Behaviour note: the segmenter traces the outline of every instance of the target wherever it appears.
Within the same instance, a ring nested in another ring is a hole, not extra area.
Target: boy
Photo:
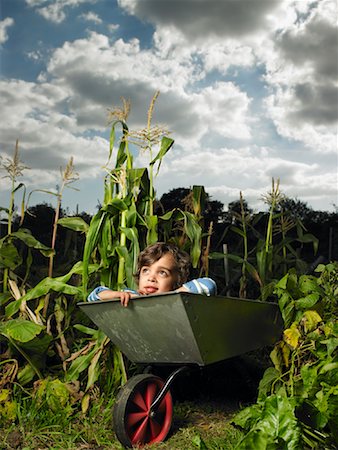
[[[180,292],[189,292],[199,294],[216,295],[216,284],[211,278],[200,278],[187,282],[190,263],[189,255],[174,245],[162,242],[159,242],[149,246],[139,254],[137,271],[135,275],[138,283],[138,291],[127,289],[120,291],[113,291],[103,286],[99,286],[91,292],[88,297],[88,301],[106,300],[119,298],[123,306],[127,306],[130,299],[143,295],[158,294],[171,291]]]

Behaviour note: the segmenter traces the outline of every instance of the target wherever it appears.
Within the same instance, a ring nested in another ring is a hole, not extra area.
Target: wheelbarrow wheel
[[[113,423],[115,432],[120,442],[126,447],[140,446],[157,442],[162,442],[166,437],[170,429],[172,420],[173,410],[172,398],[169,390],[154,411],[149,408],[164,384],[164,381],[159,377],[149,374],[141,374],[133,377],[123,386],[116,399],[113,412]]]

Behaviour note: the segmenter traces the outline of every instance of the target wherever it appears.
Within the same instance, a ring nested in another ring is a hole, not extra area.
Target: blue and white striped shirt
[[[217,287],[215,281],[207,277],[203,277],[205,278],[200,278],[189,281],[183,285],[190,293],[208,295],[206,296],[217,295]],[[99,293],[105,290],[109,290],[110,289],[104,286],[99,286],[92,291],[89,295],[87,299],[89,302],[100,301]],[[122,290],[125,292],[130,292],[131,294],[140,295],[137,291],[127,288]]]

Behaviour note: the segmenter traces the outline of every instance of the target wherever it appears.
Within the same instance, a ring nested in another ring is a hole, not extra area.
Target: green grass
[[[242,358],[223,362],[221,366],[212,367],[186,374],[177,379],[172,390],[174,401],[174,410],[172,426],[166,441],[153,447],[145,446],[144,449],[169,450],[233,450],[244,436],[242,431],[231,424],[232,418],[239,409],[255,401],[260,372],[254,363],[258,358],[249,358],[250,363]],[[98,386],[92,389],[90,407],[86,415],[80,412],[80,399],[72,399],[73,404],[52,411],[44,398],[44,403],[19,388],[14,391],[17,408],[17,418],[14,424],[0,422],[0,450],[108,450],[123,450],[122,446],[116,438],[112,425],[112,413],[116,392],[110,387],[107,376],[101,386],[101,394]],[[156,373],[163,378],[167,378],[165,373]]]
[[[18,449],[23,450],[77,450],[81,449],[104,450],[123,450],[122,446],[117,440],[112,427],[112,407],[115,399],[105,399],[101,397],[94,401],[87,417],[78,412],[68,417],[62,410],[53,412],[44,405],[38,407],[32,399],[26,398],[21,401],[17,423],[0,425],[0,450],[6,450]],[[167,440],[156,445],[156,449],[185,450],[196,449],[221,450],[234,449],[243,434],[229,423],[236,409],[233,404],[226,404],[222,401],[199,400],[195,401],[175,402],[172,428]],[[144,450],[151,447],[145,445]]]

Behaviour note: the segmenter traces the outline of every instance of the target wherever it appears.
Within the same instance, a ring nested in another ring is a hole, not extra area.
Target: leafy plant
[[[2,293],[0,297],[0,306],[6,304],[11,297],[9,290],[11,283],[18,283],[19,277],[16,271],[23,263],[23,259],[19,252],[15,243],[20,240],[28,250],[28,255],[26,259],[26,273],[24,277],[20,282],[23,287],[28,277],[32,261],[31,249],[37,250],[46,257],[53,258],[55,252],[53,248],[45,246],[34,237],[29,230],[20,227],[17,231],[13,231],[12,225],[15,208],[14,202],[16,193],[22,188],[24,190],[21,203],[21,216],[20,225],[22,224],[25,213],[25,199],[26,189],[23,183],[17,183],[17,178],[23,175],[23,171],[28,168],[20,161],[18,140],[17,139],[13,159],[8,158],[4,161],[1,160],[1,166],[8,174],[4,176],[10,179],[11,185],[9,208],[1,208],[7,215],[7,233],[4,237],[0,239],[0,273],[2,276]]]
[[[109,111],[112,119],[110,138],[109,158],[105,169],[107,173],[104,182],[104,200],[101,208],[93,217],[86,236],[83,259],[83,294],[86,299],[89,280],[88,268],[90,261],[98,265],[98,269],[95,283],[99,282],[113,289],[120,289],[126,286],[135,288],[134,274],[138,253],[146,246],[157,241],[159,236],[158,224],[160,220],[164,222],[170,222],[176,219],[182,221],[181,235],[185,236],[184,242],[191,254],[193,262],[196,268],[200,255],[201,229],[194,215],[184,211],[173,211],[159,218],[154,212],[155,191],[154,186],[154,179],[159,170],[164,157],[172,147],[174,140],[167,136],[168,132],[164,127],[151,125],[155,102],[160,93],[156,92],[152,100],[148,111],[146,128],[139,130],[130,130],[126,122],[130,111],[130,103],[123,99],[123,107]],[[133,155],[129,145],[138,147],[149,155],[149,168],[134,168]],[[114,151],[117,126],[121,127],[121,135],[113,168],[109,167]]]
[[[338,415],[338,320],[337,288],[338,263],[332,263],[325,266],[318,266],[319,277],[307,275],[297,276],[295,271],[291,271],[276,284],[275,290],[286,328],[283,334],[283,339],[276,344],[270,355],[274,366],[267,369],[260,383],[258,400],[256,404],[245,409],[238,414],[234,421],[248,432],[238,448],[272,449],[327,448],[335,448],[338,442],[338,431],[336,419]]]
[[[301,272],[305,272],[306,266],[301,259],[297,246],[312,243],[315,254],[318,247],[318,238],[307,232],[299,219],[295,220],[288,216],[288,212],[283,210],[284,195],[280,192],[279,180],[272,179],[272,189],[262,198],[269,207],[268,213],[253,214],[245,208],[245,202],[240,192],[240,212],[234,211],[232,213],[235,223],[230,225],[223,234],[233,233],[238,236],[242,242],[242,256],[233,252],[226,255],[214,252],[210,255],[212,259],[228,258],[241,266],[239,297],[246,298],[249,277],[258,285],[261,299],[266,300],[272,294],[276,281],[292,267],[296,267]],[[261,220],[265,221],[264,233],[260,233],[258,225]],[[288,235],[295,228],[296,236]]]
[[[78,174],[74,170],[73,157],[71,157],[64,170],[60,167],[61,179],[61,186],[58,186],[56,193],[44,189],[40,189],[34,190],[29,194],[27,204],[27,206],[31,195],[35,192],[43,192],[55,196],[57,200],[51,238],[51,247],[52,251],[49,256],[48,275],[49,279],[53,277],[53,270],[55,251],[55,247],[60,214],[61,209],[61,205],[63,194],[65,188],[77,189],[69,185],[78,180]],[[49,304],[50,296],[48,292],[45,297],[44,301],[43,310],[43,317],[47,318],[47,313]]]

